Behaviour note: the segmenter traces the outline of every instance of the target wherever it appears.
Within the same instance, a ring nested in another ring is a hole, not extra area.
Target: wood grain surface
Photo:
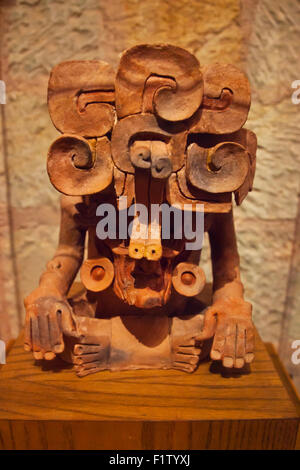
[[[256,348],[256,358],[250,369],[244,369],[240,372],[226,372],[218,363],[204,362],[193,375],[171,370],[161,371],[148,371],[102,372],[79,379],[71,369],[59,359],[49,362],[38,363],[23,348],[22,335],[11,349],[7,362],[0,371],[0,448],[5,449],[229,449],[294,449],[300,419],[297,406],[284,385],[264,345],[257,335]]]

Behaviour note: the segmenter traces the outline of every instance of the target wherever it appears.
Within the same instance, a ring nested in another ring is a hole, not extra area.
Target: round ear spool
[[[146,111],[150,111],[165,120],[175,122],[190,118],[200,106],[203,95],[203,81],[198,60],[190,53],[179,47],[168,45],[149,45],[145,44],[133,47],[124,52],[121,58],[116,78],[116,106],[118,117],[121,118]]]
[[[47,162],[47,169],[50,180],[54,187],[59,191],[67,195],[74,196],[79,196],[93,194],[100,192],[110,185],[112,181],[113,169],[113,165],[111,157],[110,142],[106,136],[91,142],[79,136],[69,135],[63,135],[54,141],[49,150]]]
[[[197,265],[190,263],[186,262],[182,262],[177,265],[173,271],[172,278],[172,283],[175,290],[180,294],[187,297],[192,297],[198,295],[203,289],[205,285],[206,281],[205,275],[203,269]]]
[[[187,180],[195,187],[209,193],[226,193],[236,191],[244,182],[248,174],[250,163],[249,154],[243,146],[234,142],[221,142],[213,147],[206,149],[193,142],[188,148],[187,154],[186,171]]]
[[[48,90],[48,107],[51,118],[54,125],[60,132],[67,134],[77,134],[86,137],[101,137],[108,133],[112,128],[115,120],[114,95],[114,87],[115,73],[112,67],[107,63],[100,61],[67,61],[59,64],[52,70],[49,81]]]
[[[112,284],[114,277],[114,267],[112,263],[108,258],[103,257],[96,259],[89,259],[84,262],[81,268],[80,273],[81,280],[86,289],[94,292],[98,292],[102,291],[106,289]]]
[[[229,64],[217,64],[219,63],[206,66],[201,69],[203,74],[204,88],[204,94],[201,107],[196,124],[192,127],[191,132],[196,133],[223,134],[236,132],[243,126],[247,119],[248,113],[250,108],[251,100],[250,86],[247,78],[236,66]]]

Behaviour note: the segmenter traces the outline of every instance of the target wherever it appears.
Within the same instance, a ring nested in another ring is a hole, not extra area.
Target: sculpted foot
[[[203,343],[199,342],[196,337],[201,331],[203,323],[203,315],[201,314],[191,316],[189,315],[173,317],[172,321],[171,336],[171,356],[172,368],[190,373],[194,372],[198,366],[200,360],[204,358],[206,349]]]
[[[111,347],[111,335],[110,320],[103,320],[86,317],[77,317],[77,326],[76,337],[71,338],[67,345],[67,349],[70,353],[69,357],[63,357],[68,362],[73,363],[77,376],[82,377],[109,368],[109,362]]]
[[[74,368],[76,372],[77,376],[82,377],[99,371],[107,368],[107,348],[102,345],[98,344],[93,345],[85,344],[76,344],[74,348]]]
[[[181,338],[172,345],[172,356],[173,368],[184,371],[190,373],[194,372],[197,367],[199,363],[199,359],[201,351],[200,347],[196,345],[195,339],[191,338]]]

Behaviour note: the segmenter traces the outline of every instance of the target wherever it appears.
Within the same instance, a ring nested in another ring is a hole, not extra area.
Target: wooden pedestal
[[[218,363],[202,363],[196,373],[190,375],[182,372],[171,370],[163,371],[159,370],[115,372],[102,372],[79,379],[72,370],[58,359],[48,363],[36,364],[30,353],[24,352],[21,336],[9,353],[7,363],[0,371],[0,449],[111,449],[115,450],[136,449],[168,450],[175,449],[295,449],[299,424],[299,404],[295,393],[276,359],[272,359],[265,345],[257,337],[255,362],[251,366],[251,372],[245,368],[242,373],[225,371]]]

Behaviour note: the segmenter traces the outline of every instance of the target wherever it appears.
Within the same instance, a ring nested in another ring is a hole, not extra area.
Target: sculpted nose
[[[162,141],[157,141],[145,141],[141,142],[137,141],[131,146],[130,151],[130,156],[131,162],[134,167],[138,169],[151,169],[151,174],[153,178],[160,179],[167,179],[171,175],[172,169],[172,163],[171,159],[168,155],[168,149],[166,143]]]
[[[145,146],[141,146],[137,147],[133,147],[130,152],[130,158],[132,163],[134,167],[142,169],[149,169],[151,165],[151,152],[149,147]]]
[[[152,141],[151,146],[151,174],[153,178],[160,179],[164,179],[168,178],[171,174],[172,170],[172,163],[170,158],[168,155],[168,148],[166,143],[158,140],[159,141]]]
[[[152,158],[151,170],[151,174],[153,178],[161,179],[165,179],[169,177],[171,175],[172,169],[172,165],[171,161],[169,157],[165,156],[166,157],[156,157]]]

